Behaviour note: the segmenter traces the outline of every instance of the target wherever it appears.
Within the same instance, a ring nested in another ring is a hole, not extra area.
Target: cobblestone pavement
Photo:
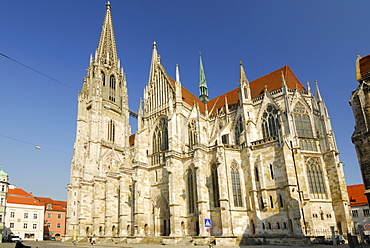
[[[165,248],[163,247],[172,248],[188,248],[193,246],[177,245],[165,245],[143,244],[120,244],[122,243],[114,244],[98,244],[93,246],[88,243],[78,243],[74,245],[70,242],[46,241],[26,241],[22,243],[33,248],[69,248],[67,247],[74,248],[72,247],[79,248],[93,248],[91,247],[98,248],[121,248],[119,247],[128,248]],[[214,246],[214,248],[224,248],[228,247],[233,248],[261,248],[265,247],[276,248],[286,248],[284,247],[293,248],[302,247],[300,246],[284,246],[262,245],[255,245],[251,246]],[[0,243],[0,248],[15,248],[15,243]],[[320,248],[328,248],[332,246],[326,245],[313,245],[311,246],[307,246],[305,247]],[[348,244],[336,246],[339,248],[349,248]],[[209,246],[195,246],[201,248],[209,248]],[[370,248],[368,245],[364,245],[363,248]]]

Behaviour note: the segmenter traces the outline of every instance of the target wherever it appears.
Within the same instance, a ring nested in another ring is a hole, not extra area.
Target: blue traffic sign
[[[206,227],[212,227],[211,220],[212,219],[204,219],[205,228]]]

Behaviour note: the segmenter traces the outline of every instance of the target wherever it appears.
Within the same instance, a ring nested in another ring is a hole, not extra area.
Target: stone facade
[[[131,135],[129,117],[132,112],[128,109],[126,78],[117,55],[112,24],[111,7],[108,3],[100,40],[95,57],[91,57],[87,75],[78,98],[77,131],[68,190],[67,231],[66,238],[81,240],[93,235],[106,239],[124,240],[131,242],[158,237],[168,243],[174,243],[197,237],[217,237],[219,243],[240,242],[255,237],[278,237],[293,238],[320,234],[334,225],[339,233],[345,233],[351,225],[351,220],[345,179],[327,109],[316,84],[316,96],[311,92],[309,84],[305,89],[287,65],[249,83],[242,64],[240,64],[240,79],[236,89],[208,101],[204,73],[201,69],[201,99],[197,98],[181,85],[179,69],[177,65],[175,80],[168,75],[161,63],[156,46],[154,42],[148,82],[137,114],[138,128],[135,134]],[[212,227],[205,226],[206,220],[211,220]]]
[[[367,195],[369,202],[370,198],[370,157],[367,155],[370,154],[370,131],[369,133],[370,112],[370,55],[366,55],[368,56],[362,57],[358,56],[356,66],[357,81],[359,82],[359,86],[357,88],[352,94],[350,101],[353,110],[355,121],[355,128],[354,132],[352,136],[352,141],[355,146],[365,188],[365,195]]]

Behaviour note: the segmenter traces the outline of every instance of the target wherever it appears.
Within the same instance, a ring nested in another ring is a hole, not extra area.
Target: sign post
[[[211,219],[204,219],[204,225],[207,233],[210,235],[210,233],[212,225]]]

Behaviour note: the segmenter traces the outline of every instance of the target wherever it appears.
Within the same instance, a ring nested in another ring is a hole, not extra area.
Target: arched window
[[[115,140],[115,125],[113,120],[110,120],[108,124],[108,140],[114,142]]]
[[[262,116],[262,131],[264,140],[266,138],[272,137],[278,135],[279,124],[278,115],[278,110],[271,105],[268,105],[265,111]]]
[[[274,165],[270,164],[270,171],[271,179],[274,179],[274,175],[273,166]]]
[[[305,107],[304,108],[303,104],[298,102],[295,106],[293,110],[293,112],[294,120],[298,137],[303,138],[313,138],[313,134],[312,129],[310,118]]]
[[[241,207],[243,206],[241,192],[240,180],[239,171],[236,164],[234,162],[232,165],[231,171],[232,185],[234,202],[234,206],[237,207]]]
[[[195,172],[193,169],[189,168],[187,171],[187,180],[188,204],[188,212],[191,213],[195,213],[197,208],[196,206],[197,200],[197,193],[196,176]]]
[[[317,156],[316,158],[308,158],[306,161],[307,174],[310,191],[311,195],[315,198],[326,198],[326,192],[324,183],[323,179],[323,175],[320,164],[320,160]]]
[[[281,208],[285,206],[284,205],[282,195],[279,194],[279,203]]]
[[[188,129],[189,145],[189,149],[191,150],[195,147],[193,146],[198,144],[198,140],[196,124],[195,120],[192,120],[188,125]]]
[[[213,199],[214,207],[220,207],[219,196],[219,189],[218,176],[218,172],[217,165],[215,164],[213,164],[211,170],[212,183],[213,193]]]
[[[239,117],[236,123],[235,128],[235,143],[236,145],[240,145],[240,138],[244,129],[243,125],[243,121],[242,117]]]
[[[116,82],[114,75],[111,75],[110,78],[109,96],[109,100],[115,102],[116,98],[115,100]]]
[[[259,181],[259,174],[258,169],[259,168],[255,167],[255,177],[256,181]]]
[[[153,135],[153,154],[157,155],[153,156],[153,164],[157,164],[165,161],[165,157],[164,152],[168,150],[168,125],[166,117],[162,117],[159,122],[157,126],[155,127]]]
[[[261,209],[262,211],[265,207],[264,201],[262,195],[260,198]]]

